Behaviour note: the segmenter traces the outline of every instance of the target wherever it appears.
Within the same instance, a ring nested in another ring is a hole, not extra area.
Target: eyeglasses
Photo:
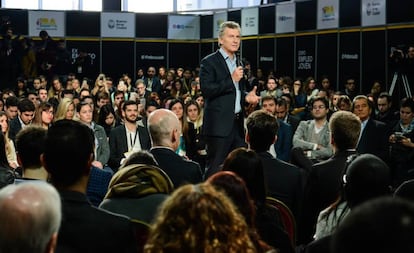
[[[312,110],[323,109],[327,108],[323,105],[319,105],[321,106],[315,106],[311,107],[314,109]]]

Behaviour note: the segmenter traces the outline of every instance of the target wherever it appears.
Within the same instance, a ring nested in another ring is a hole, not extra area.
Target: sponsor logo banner
[[[34,37],[39,36],[39,32],[43,30],[48,32],[51,37],[65,37],[65,23],[64,12],[54,11],[29,11],[28,19],[29,25],[28,23],[29,29],[29,35]]]

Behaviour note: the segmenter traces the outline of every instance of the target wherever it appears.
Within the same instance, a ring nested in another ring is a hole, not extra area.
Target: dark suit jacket
[[[342,178],[348,156],[356,153],[356,151],[348,150],[350,151],[340,151],[327,160],[313,165],[310,171],[305,188],[305,193],[304,197],[303,210],[306,210],[302,213],[301,226],[300,231],[302,231],[301,238],[306,241],[311,239],[315,231],[315,227],[320,210],[321,211],[334,202],[335,202],[340,193],[342,182]]]
[[[21,124],[19,120],[19,116],[16,116],[15,118],[10,121],[9,126],[9,131],[8,135],[9,139],[11,139],[14,143],[17,133],[22,129]]]
[[[126,134],[126,130],[124,125],[120,125],[112,129],[110,135],[109,139],[110,153],[109,165],[114,171],[118,170],[120,165],[120,161],[125,158],[124,153],[128,151],[128,147]],[[144,126],[137,125],[137,129],[142,150],[150,150],[151,144],[149,134],[147,128]]]
[[[295,132],[300,122],[300,119],[298,117],[288,114],[287,123],[289,123],[291,125],[293,132]]]
[[[278,120],[279,124],[279,129],[277,135],[277,140],[274,145],[274,148],[278,159],[288,162],[290,159],[290,152],[292,148],[292,143],[293,133],[291,125],[281,120]]]
[[[72,191],[60,191],[60,195],[62,200],[62,222],[60,227],[56,252],[106,252],[110,253],[115,252],[137,252],[137,246],[135,240],[133,227],[131,223],[126,217],[117,215],[91,206],[87,200],[85,195],[81,193]]]
[[[200,65],[200,87],[205,100],[203,126],[203,133],[208,136],[219,137],[225,137],[229,135],[233,129],[234,118],[234,108],[236,96],[236,90],[225,60],[220,52],[217,51],[203,58]],[[239,85],[241,93],[241,100],[240,102],[242,110],[244,106],[245,90],[245,84],[243,80],[240,80]],[[240,129],[244,129],[242,120],[240,120]]]
[[[195,162],[189,160],[185,160],[169,148],[158,147],[150,149],[150,151],[154,156],[160,167],[170,178],[176,189],[181,185],[188,183],[194,184],[198,183],[202,181],[202,172],[199,165]]]
[[[152,79],[152,92],[157,92],[160,96],[161,92],[161,83],[158,77],[156,76],[155,75]],[[148,77],[145,77],[144,79],[144,83],[147,88],[148,86],[148,81],[149,81]]]
[[[358,144],[356,148],[359,154],[363,154],[368,153],[375,155],[382,159],[384,161],[388,161],[388,138],[390,135],[390,133],[387,129],[386,125],[382,122],[377,121],[369,118],[367,123],[362,133]]]
[[[302,175],[299,168],[291,164],[285,162],[273,157],[270,153],[266,152],[259,152],[258,155],[262,161],[264,172],[265,181],[267,184],[268,191],[268,195],[277,199],[281,201],[287,205],[296,217],[300,209],[302,201],[303,193]]]

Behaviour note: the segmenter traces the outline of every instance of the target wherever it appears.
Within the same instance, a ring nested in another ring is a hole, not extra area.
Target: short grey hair
[[[231,21],[227,21],[223,22],[220,26],[220,27],[218,35],[221,38],[223,36],[225,28],[234,29],[238,29],[240,32],[241,28],[240,26],[237,22]]]
[[[14,185],[9,185],[0,190],[0,210],[2,210],[0,217],[0,252],[7,252],[11,253],[24,252],[43,253],[53,235],[58,232],[60,226],[62,214],[61,209],[61,201],[58,193],[55,188],[46,182],[36,181],[32,182],[25,182]]]

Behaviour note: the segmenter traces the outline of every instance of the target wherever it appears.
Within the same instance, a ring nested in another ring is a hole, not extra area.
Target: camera
[[[405,54],[404,54],[406,46],[404,45],[397,45],[399,46],[394,46],[390,48],[391,55],[390,56],[395,62],[399,62],[403,59],[405,58]]]

